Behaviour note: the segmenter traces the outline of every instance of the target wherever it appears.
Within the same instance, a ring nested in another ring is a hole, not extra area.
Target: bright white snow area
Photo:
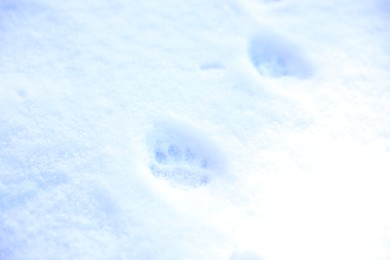
[[[237,0],[218,1],[202,0],[65,0],[0,0],[0,260],[65,259],[137,259],[316,260],[390,260],[390,2],[386,0]]]

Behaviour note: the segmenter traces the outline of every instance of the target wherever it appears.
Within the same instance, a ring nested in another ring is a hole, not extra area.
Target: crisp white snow
[[[204,1],[152,0],[135,1],[123,0],[56,1],[48,0],[0,0],[0,259],[177,259],[346,260],[390,260],[390,33],[389,28],[390,4],[387,0],[359,1],[259,0]]]

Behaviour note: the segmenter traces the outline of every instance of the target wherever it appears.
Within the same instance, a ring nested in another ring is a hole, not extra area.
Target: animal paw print
[[[299,48],[281,37],[268,33],[261,33],[252,38],[249,45],[249,56],[252,63],[261,76],[276,78],[288,76],[290,77],[305,78],[309,77],[312,73],[312,68],[308,61],[304,57],[303,53]]]
[[[150,151],[150,166],[151,172],[154,176],[166,179],[175,185],[182,185],[196,187],[208,184],[217,173],[220,163],[216,154],[216,150],[207,138],[203,136],[193,129],[176,124],[165,124],[165,125],[157,127],[154,140],[151,144]]]

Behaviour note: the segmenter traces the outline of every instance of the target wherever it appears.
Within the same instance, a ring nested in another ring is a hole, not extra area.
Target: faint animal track
[[[221,63],[217,62],[206,62],[204,63],[199,67],[203,70],[214,70],[223,69],[224,67]]]
[[[308,61],[304,58],[302,53],[299,48],[288,42],[282,38],[271,34],[272,33],[261,33],[252,38],[249,44],[249,56],[252,63],[257,70],[262,76],[275,77],[291,76],[301,78],[305,78],[311,75],[312,69]]]
[[[154,135],[151,139],[149,150],[151,163],[150,168],[153,175],[164,178],[174,184],[179,184],[194,187],[208,184],[222,169],[222,162],[221,157],[214,144],[204,135],[191,127],[176,123],[171,122],[169,123],[159,124],[155,129]]]

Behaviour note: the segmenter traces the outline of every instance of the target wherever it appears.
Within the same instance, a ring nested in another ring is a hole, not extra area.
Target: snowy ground
[[[372,260],[390,260],[390,3],[386,0],[319,0],[232,0],[226,1],[180,0],[90,0],[86,1],[18,0],[0,0],[0,259],[153,259]]]

